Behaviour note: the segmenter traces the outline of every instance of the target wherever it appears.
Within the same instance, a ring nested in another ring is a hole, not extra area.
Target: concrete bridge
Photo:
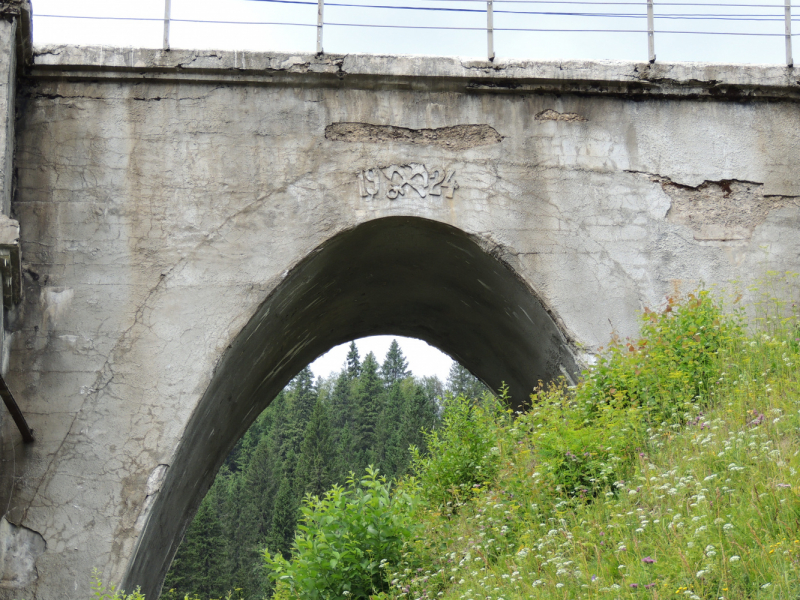
[[[29,7],[22,1],[0,3],[0,263],[4,292],[2,373],[37,438],[25,445],[4,408],[0,410],[0,599],[86,599],[91,571],[155,598],[183,532],[228,450],[288,380],[315,357],[347,339],[386,333],[419,337],[449,353],[494,388],[507,381],[515,401],[523,401],[539,378],[576,377],[582,362],[611,336],[635,334],[637,310],[662,303],[675,290],[736,280],[745,284],[767,271],[800,269],[800,72],[788,68],[680,64],[488,62],[452,58],[286,55],[64,47],[31,48]]]

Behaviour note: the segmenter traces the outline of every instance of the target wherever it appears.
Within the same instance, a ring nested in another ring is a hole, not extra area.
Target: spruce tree
[[[346,429],[350,428],[352,424],[352,403],[351,394],[352,382],[348,375],[347,370],[343,369],[337,377],[332,390],[330,398],[330,423],[334,440],[338,443]]]
[[[214,506],[216,499],[213,491],[203,499],[196,515],[186,532],[184,539],[173,562],[173,566],[165,582],[165,589],[175,589],[179,596],[188,595],[198,595],[204,597],[223,596],[228,587],[229,581],[226,574],[226,545],[222,535],[222,529]]]
[[[356,461],[356,472],[358,473],[369,464],[375,462],[376,431],[382,407],[381,405],[383,384],[378,372],[378,365],[374,355],[371,351],[365,358],[361,368],[361,373],[354,390],[354,453]]]
[[[392,340],[381,369],[381,374],[385,386],[388,387],[397,382],[410,376],[412,374],[408,370],[408,363],[404,356],[400,347],[396,340]]]
[[[297,521],[297,516],[299,505],[291,478],[283,476],[274,502],[272,523],[270,533],[267,540],[267,547],[270,553],[280,552],[287,560],[291,554],[291,547],[294,537]]]
[[[333,482],[333,470],[335,466],[334,446],[331,435],[327,409],[319,399],[315,405],[314,410],[306,428],[303,442],[298,460],[297,477],[299,497],[301,498],[307,493],[321,497],[330,487]]]
[[[348,376],[351,381],[359,378],[361,374],[361,366],[358,349],[355,341],[352,341],[349,347],[349,350],[346,359],[346,371]]]
[[[454,361],[449,371],[446,391],[454,396],[462,396],[472,399],[480,399],[488,389],[484,384],[469,371],[459,363]]]
[[[404,471],[407,461],[408,449],[405,440],[405,431],[406,425],[403,421],[403,417],[405,401],[403,385],[399,381],[395,381],[384,393],[383,409],[380,415],[376,438],[377,454],[377,465],[383,474],[389,478],[396,477]]]

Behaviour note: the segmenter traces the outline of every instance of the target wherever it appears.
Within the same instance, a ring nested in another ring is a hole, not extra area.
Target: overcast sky
[[[331,53],[356,53],[455,55],[477,58],[486,57],[486,31],[374,28],[337,25],[333,24],[411,25],[418,27],[471,27],[480,29],[486,27],[485,1],[475,0],[329,0],[325,9],[324,51]],[[316,49],[316,0],[229,0],[172,0],[172,18],[185,20],[290,23],[298,25],[273,25],[172,22],[171,47],[313,53]],[[34,43],[39,44],[70,44],[145,47],[162,47],[164,0],[32,0],[34,13]],[[645,30],[645,4],[639,0],[623,0],[546,2],[542,0],[495,0],[495,28]],[[645,33],[531,32],[495,31],[495,51],[498,58],[647,60],[647,39]],[[783,0],[721,0],[726,4],[747,4],[751,6],[687,6],[684,0],[656,5],[656,31],[746,32],[783,34]],[[782,64],[785,58],[784,37],[771,37],[656,33],[657,60]],[[436,375],[445,382],[452,359],[421,341],[397,337],[415,375]],[[342,368],[347,350],[347,345],[335,348],[312,364],[315,374],[325,376]],[[371,350],[381,363],[393,337],[381,336],[358,341],[362,358]],[[141,21],[58,18],[54,16],[133,17],[155,20]],[[378,6],[443,8],[447,11],[373,8]],[[716,16],[712,21],[675,19],[679,15]],[[545,15],[541,12],[580,12],[595,16]],[[800,30],[800,6],[793,18],[795,32]],[[598,15],[611,12],[630,16],[606,17]]]
[[[342,26],[333,23],[435,27],[486,27],[485,2],[480,0],[329,0],[325,9],[324,51],[334,53],[355,53],[454,55],[479,58],[486,56],[486,31],[373,28]],[[719,0],[692,6],[685,0],[656,3],[656,31],[689,31],[771,33],[778,37],[746,37],[722,35],[655,34],[656,54],[659,61],[692,61],[784,64],[785,53],[783,0]],[[291,26],[172,23],[171,45],[175,48],[203,48],[315,52],[316,0],[172,0],[172,16],[176,19],[296,23],[304,26]],[[106,21],[51,18],[43,15],[72,15],[164,19],[164,0],[33,0],[35,43],[103,44],[121,46],[161,47],[163,32],[162,22]],[[542,0],[494,0],[495,28],[540,29],[593,29],[645,31],[646,6],[642,0],[622,0],[546,2]],[[497,58],[647,60],[646,33],[530,32],[497,31],[494,36]],[[373,6],[445,8],[450,10],[389,10]],[[800,31],[800,6],[795,8],[794,31]],[[580,12],[595,16],[570,16],[562,14]],[[559,11],[562,15],[524,14]],[[610,13],[629,15],[614,17],[598,16]],[[696,20],[711,15],[715,20]]]

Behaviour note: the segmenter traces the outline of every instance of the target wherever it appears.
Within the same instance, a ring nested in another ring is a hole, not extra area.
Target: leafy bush
[[[97,569],[94,569],[93,573],[91,586],[92,592],[92,597],[96,600],[145,600],[145,598],[138,588],[128,595],[122,590],[118,590],[115,585],[106,585],[101,581]]]
[[[441,428],[425,435],[428,452],[424,457],[417,449],[412,448],[412,467],[419,480],[423,496],[430,503],[443,507],[456,500],[474,487],[493,481],[498,471],[500,460],[499,438],[496,423],[509,415],[503,409],[506,395],[503,390],[500,400],[488,395],[479,402],[460,396],[446,398]]]
[[[688,417],[686,408],[693,405],[701,407],[708,403],[712,384],[723,370],[719,355],[720,351],[733,346],[743,338],[743,328],[738,317],[724,314],[720,301],[713,298],[708,291],[699,291],[682,298],[670,298],[663,312],[646,311],[642,316],[641,337],[638,341],[616,339],[599,357],[597,365],[587,373],[585,384],[577,388],[576,399],[590,414],[611,403],[620,406],[639,406],[645,411],[647,420],[654,423],[686,421]]]
[[[371,467],[366,470],[366,476],[357,482],[352,473],[345,488],[335,486],[321,498],[307,495],[302,508],[302,519],[293,546],[291,562],[277,553],[272,557],[266,549],[263,557],[270,572],[270,578],[278,584],[278,594],[310,600],[346,597],[356,599],[364,599],[389,587],[384,575],[387,564],[398,563],[404,541],[412,538],[415,528],[411,517],[417,502],[417,490],[413,480],[391,494],[391,485]]]
[[[534,408],[517,419],[517,427],[528,432],[527,441],[532,450],[533,468],[541,474],[537,483],[551,487],[572,497],[588,499],[611,487],[614,482],[628,478],[638,448],[643,445],[641,413],[636,407],[622,406],[616,400],[605,403],[592,413],[592,419],[586,419],[586,413],[562,382],[538,391],[532,396]]]

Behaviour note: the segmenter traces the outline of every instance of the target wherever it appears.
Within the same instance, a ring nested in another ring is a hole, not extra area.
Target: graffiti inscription
[[[414,193],[423,199],[429,196],[445,197],[452,200],[454,192],[459,186],[454,178],[455,172],[442,169],[436,169],[429,171],[423,164],[415,163],[400,165],[393,165],[383,168],[377,167],[363,170],[358,173],[359,190],[361,197],[368,197],[372,199],[383,197],[394,200],[400,197],[413,197]]]

